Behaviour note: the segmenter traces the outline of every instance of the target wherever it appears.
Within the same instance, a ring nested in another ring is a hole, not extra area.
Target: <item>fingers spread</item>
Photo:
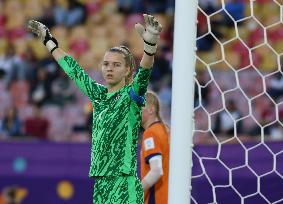
[[[39,31],[34,29],[31,29],[31,32],[37,35],[38,37],[39,35]]]
[[[147,26],[151,26],[155,28],[158,32],[161,32],[162,28],[162,26],[154,16],[146,14],[143,14],[146,27]]]
[[[154,17],[150,15],[148,15],[149,20],[149,24],[152,26],[154,26]]]
[[[143,14],[146,27],[148,25],[150,25],[149,18],[147,14]]]
[[[36,30],[45,29],[45,26],[41,23],[37,21],[33,20],[30,20],[28,23],[28,28],[33,29],[38,29]]]
[[[37,28],[38,26],[38,22],[34,20],[30,20],[32,21],[29,21],[29,25],[34,28]]]
[[[158,27],[159,24],[157,20],[155,19],[153,19],[153,21],[154,27]]]
[[[135,23],[135,28],[136,30],[139,34],[140,35],[142,36],[145,31],[145,29],[141,24],[137,23],[136,25]]]
[[[33,25],[28,25],[28,29],[33,33],[37,35],[39,35],[38,29],[32,26]]]
[[[162,25],[157,21],[158,20],[154,18],[153,22],[154,24],[155,29],[159,32],[161,32],[162,29]]]
[[[158,24],[157,29],[160,33],[162,30],[162,25],[160,24]]]

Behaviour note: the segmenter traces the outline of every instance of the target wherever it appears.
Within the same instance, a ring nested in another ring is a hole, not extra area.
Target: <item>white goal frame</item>
[[[196,33],[197,29],[196,25],[197,19],[197,12],[198,0],[176,0],[175,5],[174,39],[173,64],[172,105],[171,110],[172,114],[171,121],[170,159],[169,178],[169,204],[186,204],[190,203],[191,182],[192,152],[193,142],[192,144],[193,127],[194,83],[196,52]]]

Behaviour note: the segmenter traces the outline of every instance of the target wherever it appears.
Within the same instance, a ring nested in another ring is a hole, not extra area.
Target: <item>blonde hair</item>
[[[124,57],[125,62],[127,67],[130,67],[130,71],[128,75],[125,80],[126,85],[127,84],[130,84],[133,80],[133,75],[135,68],[135,60],[133,55],[129,49],[128,47],[121,45],[123,46],[113,47],[108,50],[108,52],[116,52],[122,54]]]
[[[152,92],[153,91],[148,91],[146,94],[146,103],[151,105],[153,106],[155,110],[155,114],[157,118],[162,124],[165,130],[165,131],[169,133],[170,131],[169,132],[169,127],[163,120],[160,113],[160,101],[156,93]]]
[[[158,119],[158,120],[162,121],[162,119],[160,115],[160,102],[158,97],[154,92],[150,91],[149,90],[146,94],[146,103],[150,104],[150,105],[154,106],[155,110],[155,114]]]

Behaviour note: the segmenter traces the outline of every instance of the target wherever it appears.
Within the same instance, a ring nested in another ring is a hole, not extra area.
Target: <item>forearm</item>
[[[57,62],[58,64],[69,77],[73,80],[79,83],[80,83],[81,80],[77,77],[76,78],[75,73],[82,73],[81,74],[81,75],[85,75],[86,74],[78,63],[62,49],[59,47],[57,47],[57,48],[53,50],[51,54]],[[76,69],[76,70],[74,73],[74,69]]]
[[[163,174],[163,172],[159,170],[150,170],[147,175],[146,175],[142,181],[142,186],[144,191],[146,191],[154,185],[159,179]]]
[[[142,25],[138,23],[135,26],[135,28],[141,37],[144,43],[144,53],[140,64],[142,68],[146,68],[148,69],[152,67],[154,60],[154,56],[156,52],[158,41],[160,37],[160,33],[162,29],[162,25],[157,21],[157,19],[150,15],[144,14],[145,27]]]
[[[60,61],[58,60],[65,56],[68,55],[67,53],[60,48],[55,49],[52,53],[52,55],[56,61]]]
[[[150,164],[150,170],[142,180],[142,186],[144,190],[145,191],[146,191],[154,185],[160,178],[163,174],[162,159],[162,157],[160,156],[156,156],[152,158],[151,158],[149,162]]]
[[[64,71],[71,79],[75,81],[77,85],[82,91],[82,92],[92,100],[96,97],[98,97],[101,92],[105,93],[105,87],[98,85],[95,81],[91,79],[88,75],[76,61],[59,47],[59,43],[51,34],[48,28],[43,24],[39,22],[31,19],[28,23],[29,30],[38,36],[49,51]]]
[[[145,53],[144,53],[141,61],[140,64],[141,67],[148,69],[152,68],[154,61],[154,56],[150,56]]]

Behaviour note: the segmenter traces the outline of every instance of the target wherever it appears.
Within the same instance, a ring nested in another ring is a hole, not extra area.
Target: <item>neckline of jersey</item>
[[[108,93],[110,92],[108,92],[106,93],[107,97],[111,97],[116,94],[124,90],[128,85],[126,85],[124,86],[118,90],[113,92]]]

